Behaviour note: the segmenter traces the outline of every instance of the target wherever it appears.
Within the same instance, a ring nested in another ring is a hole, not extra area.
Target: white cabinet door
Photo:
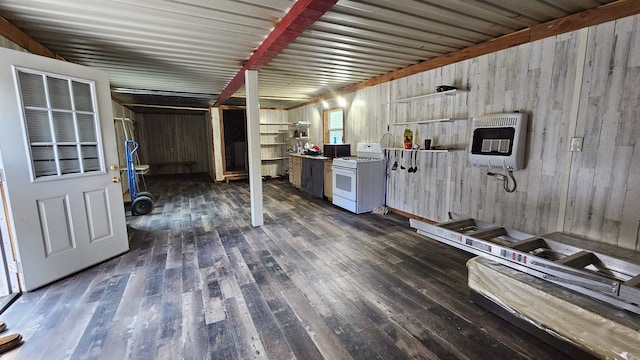
[[[0,166],[3,176],[12,239],[18,259],[19,277],[23,291],[31,290],[127,251],[128,243],[121,186],[112,179],[119,178],[118,170],[111,170],[111,165],[118,165],[108,75],[102,71],[61,61],[6,49],[0,49]]]

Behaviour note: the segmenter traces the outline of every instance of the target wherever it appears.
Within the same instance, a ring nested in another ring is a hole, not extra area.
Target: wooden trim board
[[[21,47],[34,54],[61,60],[65,60],[64,58],[49,49],[40,43],[4,18],[0,16],[0,34]]]

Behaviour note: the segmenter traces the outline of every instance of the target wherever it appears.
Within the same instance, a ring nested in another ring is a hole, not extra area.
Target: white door
[[[110,167],[118,164],[108,77],[105,72],[61,61],[6,49],[0,49],[0,168],[2,174],[12,237],[18,262],[19,276],[22,290],[29,291],[122,253],[128,250],[128,243],[121,186],[113,180],[119,178],[117,167]]]

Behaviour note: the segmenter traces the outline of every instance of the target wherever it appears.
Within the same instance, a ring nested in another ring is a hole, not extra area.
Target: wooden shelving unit
[[[400,106],[402,110],[406,111],[404,118],[409,119],[413,117],[409,115],[416,115],[415,109],[402,107],[414,102],[429,100],[440,98],[444,98],[448,100],[449,112],[448,117],[441,117],[418,120],[399,122],[395,122],[388,124],[391,126],[408,126],[425,125],[445,123],[451,124],[456,121],[467,121],[469,117],[460,117],[456,112],[457,107],[456,100],[459,95],[467,93],[470,91],[463,89],[454,89],[452,90],[438,92],[398,99],[386,102],[384,103],[389,106],[393,105]],[[433,149],[425,150],[423,149],[418,151],[437,152],[444,152],[457,151],[462,149]],[[397,113],[396,120],[403,118]],[[445,103],[443,103],[443,110],[446,110]],[[410,149],[405,150],[410,151]]]
[[[428,149],[430,150],[424,149],[414,149],[394,148],[389,148],[385,150],[394,151],[400,151],[398,150],[409,152],[415,151],[422,152],[443,153],[447,153],[455,151],[463,151],[464,149],[455,148],[437,149]]]
[[[411,97],[398,99],[386,102],[387,104],[394,103],[407,103],[419,100],[422,100],[432,98],[436,98],[448,96],[454,96],[458,95],[462,93],[467,93],[469,90],[459,89],[450,90],[441,92],[432,93]]]
[[[288,165],[287,161],[288,129],[290,123],[276,122],[260,122],[261,128],[260,134],[261,148],[262,176],[277,177],[284,176],[287,172]]]

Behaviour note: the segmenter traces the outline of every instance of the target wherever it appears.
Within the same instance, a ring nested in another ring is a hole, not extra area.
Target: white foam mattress
[[[572,343],[576,346],[599,357],[609,359],[640,359],[640,315],[618,309],[613,306],[499,264],[486,258],[474,257],[467,262],[469,287],[513,314],[527,321],[542,330]]]

